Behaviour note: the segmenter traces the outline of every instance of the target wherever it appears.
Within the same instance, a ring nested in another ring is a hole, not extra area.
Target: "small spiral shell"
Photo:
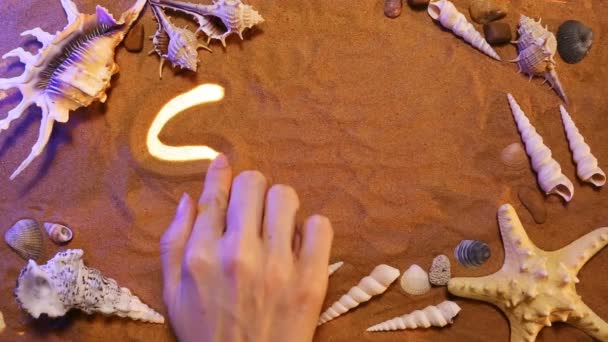
[[[382,331],[390,331],[411,329],[435,327],[443,327],[449,324],[453,323],[453,318],[462,310],[456,303],[449,301],[445,301],[435,306],[429,306],[421,310],[417,310],[411,313],[382,322],[367,329],[367,331],[373,332]]]
[[[477,267],[481,265],[487,261],[491,256],[491,251],[489,247],[486,243],[480,241],[474,240],[462,240],[453,253],[460,264],[466,267]]]
[[[16,222],[11,228],[7,230],[4,237],[7,244],[21,257],[26,260],[30,259],[35,260],[39,259],[42,253],[42,235],[40,231],[38,223],[34,220],[30,219],[23,219]]]
[[[593,42],[593,31],[582,23],[575,20],[568,20],[559,27],[557,35],[557,47],[560,55],[566,63],[573,64],[580,62],[586,55]]]
[[[47,222],[43,224],[43,225],[47,233],[51,240],[57,244],[64,244],[70,241],[73,237],[73,233],[71,229],[63,225],[56,223]]]

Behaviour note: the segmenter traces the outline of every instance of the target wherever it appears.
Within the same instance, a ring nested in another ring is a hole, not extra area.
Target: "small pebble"
[[[506,16],[508,11],[507,6],[507,2],[502,0],[472,0],[469,9],[470,15],[472,19],[476,22],[480,24],[485,24],[502,18]]]
[[[391,18],[395,18],[400,16],[402,11],[402,0],[385,0],[384,13],[387,17]]]
[[[494,45],[499,45],[508,43],[512,41],[512,35],[510,26],[508,23],[500,22],[491,22],[493,23],[484,24],[483,28],[486,40],[489,44]]]
[[[522,203],[530,213],[536,223],[541,224],[545,222],[547,218],[547,214],[544,202],[543,196],[536,190],[528,186],[521,186],[518,190],[518,197]]]
[[[413,8],[423,8],[429,5],[430,0],[408,0],[408,5]]]
[[[451,278],[451,265],[448,257],[444,255],[439,255],[433,260],[431,268],[429,272],[429,280],[432,285],[439,286],[446,286]]]
[[[142,51],[143,47],[143,43],[145,34],[144,31],[144,26],[140,23],[136,23],[127,34],[124,40],[124,45],[128,52],[138,52]]]

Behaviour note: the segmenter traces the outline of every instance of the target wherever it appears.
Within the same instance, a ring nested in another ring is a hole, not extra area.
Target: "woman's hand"
[[[313,216],[307,219],[301,230],[296,231],[295,216],[299,206],[299,199],[292,187],[276,184],[269,189],[265,177],[257,171],[244,171],[232,181],[232,172],[226,156],[221,155],[211,163],[206,176],[203,192],[197,204],[185,193],[181,199],[174,219],[161,241],[161,252],[164,282],[164,298],[175,333],[181,341],[311,341],[326,291],[328,278],[328,265],[333,233],[329,220],[321,216]]]

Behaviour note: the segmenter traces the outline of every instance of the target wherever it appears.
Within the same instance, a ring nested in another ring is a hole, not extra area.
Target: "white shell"
[[[582,180],[590,183],[597,187],[600,187],[604,185],[606,181],[606,175],[598,165],[598,160],[591,152],[590,148],[574,123],[571,117],[564,107],[560,105],[561,116],[564,127],[569,143],[570,149],[572,152],[574,160],[576,164],[578,177]]]
[[[21,48],[14,49],[2,57],[17,57],[25,66],[25,71],[19,76],[8,79],[0,79],[0,90],[18,88],[22,95],[22,100],[15,108],[8,112],[8,117],[0,121],[0,132],[7,129],[12,121],[18,119],[28,107],[34,104],[40,107],[42,115],[38,138],[28,156],[9,178],[12,180],[23,171],[36,157],[40,155],[48,143],[55,122],[64,123],[68,121],[70,112],[82,107],[88,106],[95,101],[105,102],[107,98],[106,90],[110,87],[110,80],[118,71],[118,66],[114,60],[114,49],[118,46],[145,5],[146,0],[138,0],[117,22],[104,7],[98,6],[95,15],[80,14],[72,0],[60,0],[68,18],[68,24],[63,30],[54,35],[37,28],[23,32],[21,36],[32,35],[43,45],[35,56]]]
[[[56,223],[47,222],[43,224],[45,230],[52,241],[58,244],[64,244],[70,241],[73,237],[73,233],[71,229],[63,225]]]
[[[387,265],[382,264],[375,267],[371,274],[365,277],[355,286],[350,289],[347,294],[343,295],[340,299],[331,305],[320,317],[317,325],[321,325],[339,316],[356,307],[361,303],[368,301],[374,296],[385,292],[389,285],[395,281],[399,276],[399,270]]]
[[[431,18],[440,22],[442,26],[452,31],[456,35],[461,37],[467,42],[487,55],[497,60],[501,60],[500,56],[495,51],[475,28],[466,18],[462,13],[457,10],[453,3],[447,0],[431,1],[428,6],[427,11]]]
[[[342,267],[344,263],[343,261],[340,261],[329,265],[328,269],[328,273],[330,277],[333,273],[334,273],[340,268]]]
[[[521,136],[526,148],[526,151],[531,160],[532,167],[537,174],[537,179],[540,186],[546,195],[552,194],[556,194],[560,196],[567,202],[571,200],[574,194],[573,184],[562,172],[559,163],[553,159],[550,149],[543,143],[543,139],[536,131],[520,107],[511,94],[508,94],[507,97],[516,123]]]
[[[17,286],[14,292],[20,306],[35,318],[39,318],[42,313],[52,317],[59,317],[64,315],[71,309],[78,309],[90,314],[97,312],[107,315],[113,315],[155,323],[164,323],[164,317],[143,303],[126,288],[118,286],[115,280],[103,276],[100,271],[85,266],[82,261],[83,251],[78,249],[62,251],[56,255],[44,265],[39,266],[32,260],[23,268],[17,281]]]
[[[429,280],[428,274],[418,265],[414,264],[407,270],[403,274],[400,281],[401,287],[406,293],[413,295],[421,295],[426,293],[430,291],[431,287]]]
[[[417,310],[411,313],[382,322],[367,329],[369,332],[402,330],[411,329],[435,327],[444,327],[449,324],[453,324],[453,319],[462,309],[455,303],[451,301],[445,301],[435,306],[429,306],[421,310]]]

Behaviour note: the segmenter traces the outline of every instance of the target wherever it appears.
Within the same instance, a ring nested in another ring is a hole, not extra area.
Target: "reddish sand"
[[[597,191],[577,180],[559,117],[557,95],[538,78],[529,82],[513,64],[496,62],[434,24],[425,12],[404,8],[402,16],[393,20],[383,17],[383,1],[250,1],[267,19],[259,28],[245,33],[246,41],[231,37],[225,50],[216,41],[211,54],[202,50],[199,73],[175,72],[166,66],[163,80],[158,80],[158,57],[118,50],[117,61],[121,68],[105,105],[96,104],[71,114],[70,123],[57,125],[47,151],[12,183],[7,178],[27,155],[38,133],[39,110],[33,109],[0,136],[0,232],[22,217],[65,222],[75,229],[75,238],[67,247],[84,249],[86,262],[130,289],[144,301],[164,314],[158,242],[173,213],[177,200],[184,191],[198,196],[206,162],[195,163],[199,172],[192,173],[192,165],[168,164],[141,165],[145,153],[140,142],[158,110],[173,97],[203,83],[218,83],[227,89],[224,101],[186,110],[167,125],[160,137],[166,144],[209,144],[227,154],[237,170],[256,168],[267,174],[271,182],[291,183],[301,195],[302,216],[319,212],[332,218],[336,232],[332,260],[344,260],[347,264],[331,278],[326,305],[333,301],[381,262],[403,269],[415,262],[427,269],[435,255],[443,253],[451,257],[455,276],[480,276],[496,271],[504,258],[496,221],[496,209],[505,202],[513,203],[533,241],[542,249],[557,249],[597,227],[608,225],[606,190]],[[594,29],[595,42],[589,56],[577,65],[567,65],[558,58],[557,69],[571,102],[568,109],[603,166],[608,167],[608,96],[608,45],[602,43],[608,26],[608,3],[598,0],[564,1],[531,1],[513,0],[506,20],[514,25],[520,13],[543,18],[552,30],[566,19],[580,19]],[[383,295],[319,329],[318,341],[400,341],[404,339],[436,341],[508,341],[508,320],[490,304],[455,298],[463,310],[449,329],[369,334],[364,330],[372,324],[449,298],[445,287],[417,297],[403,295],[396,283]],[[173,340],[170,326],[71,313],[65,319],[35,321],[19,309],[11,293],[23,261],[6,246],[0,248],[0,308],[8,325],[0,340],[149,341]],[[556,198],[547,198],[548,221],[537,225],[516,197],[519,184],[537,186],[533,171],[506,172],[499,159],[501,149],[519,139],[504,93],[512,92],[546,141],[568,177],[575,183],[574,201],[565,206]],[[37,26],[54,33],[67,23],[59,1],[4,0],[0,6],[0,54],[27,42],[18,33]],[[600,316],[608,319],[607,284],[608,250],[600,252],[580,273],[579,294]],[[452,251],[461,239],[478,239],[488,242],[494,254],[489,262],[476,270],[455,265]],[[590,341],[587,335],[566,325],[557,324],[540,332],[539,341]],[[97,0],[117,16],[131,1]],[[2,115],[19,102],[13,90],[0,103]],[[20,69],[3,60],[0,70],[2,76],[19,75]],[[46,239],[42,262],[61,250]],[[149,35],[156,28],[148,9],[141,19]],[[507,46],[496,49],[505,60],[516,57],[516,48]],[[93,13],[95,1],[77,1],[82,12]],[[467,0],[454,1],[459,9],[467,9]],[[144,52],[152,47],[147,40]]]

